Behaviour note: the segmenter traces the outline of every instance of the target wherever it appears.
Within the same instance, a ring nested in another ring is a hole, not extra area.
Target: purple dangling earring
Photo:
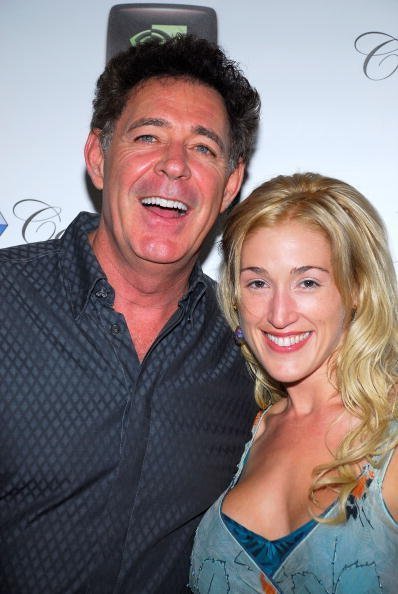
[[[234,333],[234,335],[235,341],[238,346],[242,346],[242,345],[244,342],[244,334],[242,328],[238,325],[235,330]]]

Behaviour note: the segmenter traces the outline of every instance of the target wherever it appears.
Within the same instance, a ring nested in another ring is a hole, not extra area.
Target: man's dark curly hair
[[[252,151],[259,120],[260,100],[258,93],[249,83],[236,63],[228,59],[218,46],[207,41],[190,35],[179,35],[164,42],[152,40],[130,48],[111,59],[97,82],[96,92],[93,104],[94,109],[90,129],[101,129],[101,144],[105,151],[110,144],[115,124],[122,112],[134,87],[153,77],[180,77],[195,80],[216,90],[223,98],[230,123],[231,139],[229,166],[232,171],[240,160],[247,162]]]

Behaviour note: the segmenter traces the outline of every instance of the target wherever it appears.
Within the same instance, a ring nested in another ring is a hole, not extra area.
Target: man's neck
[[[146,306],[150,306],[152,302],[159,307],[163,302],[166,307],[171,300],[179,300],[187,289],[189,278],[195,262],[194,260],[178,263],[156,263],[143,260],[133,255],[128,259],[121,254],[105,234],[98,231],[90,234],[89,239],[95,254],[100,264],[115,292],[121,299]]]
[[[179,266],[175,264],[160,264],[142,261],[132,258],[129,262],[124,258],[98,233],[91,233],[90,240],[95,254],[115,293],[114,309],[124,315],[139,358],[141,361],[162,329],[178,307],[178,303],[187,290],[190,276],[194,262]]]

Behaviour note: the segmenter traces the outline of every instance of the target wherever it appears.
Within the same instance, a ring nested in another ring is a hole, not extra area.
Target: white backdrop
[[[261,94],[263,106],[262,126],[257,151],[249,169],[249,176],[242,193],[243,198],[259,183],[276,174],[310,170],[338,177],[354,185],[368,197],[378,209],[387,224],[394,257],[398,259],[398,166],[397,162],[398,116],[398,0],[241,0],[208,0],[204,4],[215,9],[218,17],[219,42],[229,55],[240,63],[248,78]],[[109,10],[118,1],[104,0],[0,0],[0,60],[2,76],[0,99],[1,133],[0,247],[44,239],[61,232],[80,210],[95,210],[87,191],[82,149],[88,132],[95,83],[105,64],[106,35]],[[214,249],[205,263],[206,272],[217,276],[218,256]],[[201,2],[185,0],[184,4],[197,4]]]

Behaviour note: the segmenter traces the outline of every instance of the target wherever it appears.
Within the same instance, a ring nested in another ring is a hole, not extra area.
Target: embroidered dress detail
[[[228,490],[237,483],[250,450],[259,423],[257,423],[251,440],[246,446],[236,474],[230,486],[207,512],[198,527],[191,559],[190,588],[196,594],[252,594],[256,593],[281,594],[365,594],[396,594],[398,581],[398,523],[393,519],[384,502],[382,494],[383,479],[393,452],[388,453],[374,468],[368,464],[363,469],[357,485],[348,498],[346,509],[347,522],[335,525],[309,522],[287,537],[294,537],[283,551],[284,538],[269,542],[253,532],[248,539],[249,531],[224,515],[221,510],[223,500]],[[323,514],[327,519],[335,514],[336,502]],[[283,545],[275,555],[275,549],[270,552],[269,545],[279,545]]]

